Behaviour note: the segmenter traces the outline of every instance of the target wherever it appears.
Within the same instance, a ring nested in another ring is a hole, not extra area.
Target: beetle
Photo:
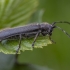
[[[44,22],[40,24],[39,23],[33,24],[29,24],[24,26],[11,28],[2,30],[0,32],[0,41],[12,38],[16,38],[14,37],[19,38],[19,45],[17,51],[16,52],[17,54],[21,46],[21,40],[24,36],[25,38],[28,37],[32,37],[33,35],[34,39],[34,40],[32,44],[32,47],[34,47],[35,42],[38,36],[41,34],[44,36],[48,35],[49,39],[54,43],[55,43],[51,38],[52,32],[54,28],[57,28],[64,32],[69,38],[70,36],[65,30],[64,30],[58,26],[54,25],[57,23],[66,23],[70,24],[70,22],[64,21],[59,21],[55,22],[52,22],[54,23],[50,24],[46,22]],[[34,38],[34,36],[35,36],[35,37]]]

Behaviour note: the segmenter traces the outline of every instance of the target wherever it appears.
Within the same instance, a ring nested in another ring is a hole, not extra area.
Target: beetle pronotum
[[[64,32],[69,38],[70,36],[66,31],[61,28],[57,26],[54,25],[57,23],[66,23],[70,24],[70,22],[62,21],[57,21],[59,22],[54,22],[51,24],[46,23],[46,22],[39,24],[38,23],[34,24],[29,24],[25,26],[12,28],[3,30],[0,31],[0,41],[7,39],[10,39],[12,36],[12,38],[16,36],[18,39],[19,37],[19,46],[17,51],[16,52],[17,54],[21,46],[21,39],[24,37],[28,37],[26,36],[32,37],[30,36],[35,36],[34,40],[32,44],[32,47],[34,47],[35,42],[38,36],[41,34],[44,36],[48,35],[50,40],[54,43],[55,43],[51,38],[52,32],[54,28],[57,28]]]

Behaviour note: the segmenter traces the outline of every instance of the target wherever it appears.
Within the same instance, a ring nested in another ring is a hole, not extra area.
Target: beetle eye
[[[56,26],[52,26],[50,30],[49,28],[50,32],[49,30],[50,34]]]

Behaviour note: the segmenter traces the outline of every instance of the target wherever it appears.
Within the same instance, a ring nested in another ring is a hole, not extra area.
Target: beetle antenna
[[[58,26],[55,27],[59,29],[63,32],[70,38],[70,35],[63,29]]]
[[[57,22],[53,22],[52,25],[55,25],[57,23],[65,23],[70,24],[70,22],[64,21],[55,21]]]

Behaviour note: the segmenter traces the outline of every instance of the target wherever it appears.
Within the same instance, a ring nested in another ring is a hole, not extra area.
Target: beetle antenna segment
[[[70,38],[70,35],[63,29],[58,26],[55,27],[59,29],[63,32]]]
[[[53,26],[57,23],[65,23],[70,24],[70,22],[64,21],[55,21],[57,22],[53,22],[52,25]],[[57,26],[54,26],[59,29],[63,32],[70,38],[70,35],[63,29]]]
[[[64,21],[55,21],[57,22],[53,22],[52,25],[52,26],[56,24],[57,23],[65,23],[70,24],[70,22]]]

